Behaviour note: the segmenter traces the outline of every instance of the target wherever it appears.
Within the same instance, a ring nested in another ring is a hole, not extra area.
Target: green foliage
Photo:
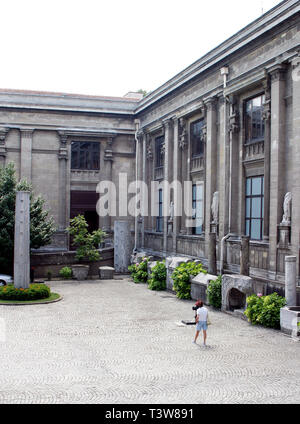
[[[197,264],[194,262],[190,262],[188,263],[183,263],[177,267],[174,271],[172,275],[173,283],[174,281],[173,287],[176,293],[176,296],[180,299],[191,299],[190,294],[191,287],[190,280],[190,276],[195,276],[201,273],[207,273],[203,268],[202,264]]]
[[[150,290],[157,291],[165,290],[166,288],[166,275],[167,271],[166,270],[165,261],[160,262],[158,261],[157,263],[152,269],[151,275],[148,284],[149,282],[148,287]]]
[[[100,255],[98,249],[99,244],[102,242],[106,234],[106,233],[99,229],[90,233],[88,231],[88,225],[83,215],[79,215],[74,218],[70,220],[70,226],[66,229],[72,237],[73,235],[73,245],[77,246],[76,255],[76,259],[81,260],[91,261],[96,261],[100,259]]]
[[[50,289],[47,285],[41,284],[30,284],[28,289],[19,288],[15,288],[14,285],[9,285],[0,287],[0,300],[15,300],[19,301],[43,299],[50,297],[51,291],[50,293]]]
[[[217,280],[215,281],[210,281],[206,293],[208,298],[209,304],[218,309],[221,309],[222,303],[222,276],[219,276]]]
[[[59,275],[64,279],[70,279],[72,276],[72,269],[69,267],[65,267],[63,268],[59,271]]]
[[[32,191],[32,186],[23,180],[17,184],[14,165],[13,163],[9,163],[8,165],[0,169],[0,267],[3,272],[12,273],[13,269],[14,237],[15,211],[16,190],[21,190],[30,191],[30,247],[36,249],[50,243],[53,234],[55,230],[53,218],[49,216],[49,212],[44,209],[45,201],[39,196],[35,198]]]
[[[249,322],[253,324],[259,324],[266,327],[275,328],[280,328],[280,309],[286,305],[286,299],[280,296],[276,293],[271,293],[273,294],[267,296],[257,295],[252,295],[247,298],[247,308],[245,312]]]
[[[142,283],[146,283],[148,278],[147,268],[149,260],[149,259],[145,257],[141,262],[141,263],[134,264],[128,267],[129,272],[130,272],[134,282],[137,284]]]

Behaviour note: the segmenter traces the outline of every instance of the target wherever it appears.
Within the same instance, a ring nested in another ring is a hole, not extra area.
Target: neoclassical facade
[[[95,206],[98,198],[95,188],[100,180],[114,181],[118,189],[119,173],[127,174],[129,184],[137,179],[144,181],[149,187],[151,181],[190,182],[191,188],[190,204],[193,216],[177,215],[174,205],[180,195],[185,203],[184,191],[171,190],[167,217],[163,213],[163,206],[166,196],[162,188],[147,194],[147,202],[157,204],[156,216],[127,217],[133,235],[135,247],[159,257],[174,255],[196,258],[207,264],[210,233],[216,233],[218,271],[238,273],[240,269],[241,236],[250,236],[250,275],[264,283],[280,285],[284,282],[284,256],[296,255],[299,277],[300,195],[300,1],[286,0],[227,40],[143,99],[129,95],[123,98],[107,98],[44,93],[30,93],[5,90],[0,90],[0,162],[14,161],[20,178],[25,177],[32,182],[36,191],[45,197],[58,226],[52,247],[67,249],[68,245],[65,229],[70,217],[83,212],[89,221],[91,227],[99,225],[112,235],[114,217],[97,218]],[[194,225],[186,226],[188,217]]]

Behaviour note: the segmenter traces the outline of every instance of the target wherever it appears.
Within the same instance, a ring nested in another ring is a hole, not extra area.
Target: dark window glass
[[[162,149],[164,142],[164,137],[162,136],[155,139],[155,164],[156,168],[158,168],[163,167],[164,163],[164,158],[163,154]]]
[[[195,184],[192,188],[192,201],[193,215],[193,219],[195,222],[195,224],[193,228],[193,234],[196,235],[201,235],[203,232],[203,185],[201,184]]]
[[[163,230],[163,193],[162,189],[159,189],[158,194],[158,215],[159,215],[156,219],[156,231],[158,232],[162,232]]]
[[[204,155],[204,144],[203,135],[204,119],[191,123],[190,128],[190,135],[192,154],[193,157],[200,156]]]
[[[256,240],[262,240],[263,234],[263,224],[264,202],[264,193],[263,189],[264,185],[264,179],[263,175],[258,177],[253,177],[247,178],[246,183],[246,235],[250,236],[251,239]]]
[[[263,117],[263,105],[265,101],[265,95],[262,95],[255,98],[251,99],[246,102],[245,113],[245,121],[246,143],[249,143],[262,140],[264,139],[264,133],[265,129]]]
[[[75,141],[71,143],[71,169],[92,170],[100,170],[100,144],[95,142],[85,142]]]

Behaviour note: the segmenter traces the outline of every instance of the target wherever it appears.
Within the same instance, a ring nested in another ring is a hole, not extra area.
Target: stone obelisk
[[[15,219],[14,251],[14,286],[17,288],[28,288],[30,283],[30,192],[24,191],[18,191],[16,194]]]

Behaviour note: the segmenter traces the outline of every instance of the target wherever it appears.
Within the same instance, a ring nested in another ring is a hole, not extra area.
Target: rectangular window
[[[203,232],[203,206],[204,194],[203,183],[194,184],[192,187],[192,197],[193,219],[195,223],[195,224],[193,228],[193,234],[196,235],[201,235]]]
[[[204,153],[204,140],[203,135],[204,119],[191,123],[190,128],[190,135],[191,145],[192,155],[193,157],[202,156]]]
[[[159,232],[163,232],[163,191],[164,190],[160,189],[158,191],[158,216],[156,219],[156,231]]]
[[[100,170],[100,144],[97,142],[89,142],[73,141],[71,144],[71,169],[92,170]]]
[[[164,137],[162,136],[155,139],[155,164],[156,168],[159,168],[164,166],[164,159],[162,149],[164,142]]]
[[[264,141],[264,136],[265,128],[263,116],[263,106],[265,102],[265,95],[262,95],[249,100],[245,103],[245,134],[246,132],[245,142],[248,143],[259,141]]]
[[[246,235],[250,236],[251,239],[256,240],[262,240],[263,236],[263,225],[264,203],[264,176],[259,176],[257,177],[251,177],[246,179],[246,203],[245,207],[246,217]]]

